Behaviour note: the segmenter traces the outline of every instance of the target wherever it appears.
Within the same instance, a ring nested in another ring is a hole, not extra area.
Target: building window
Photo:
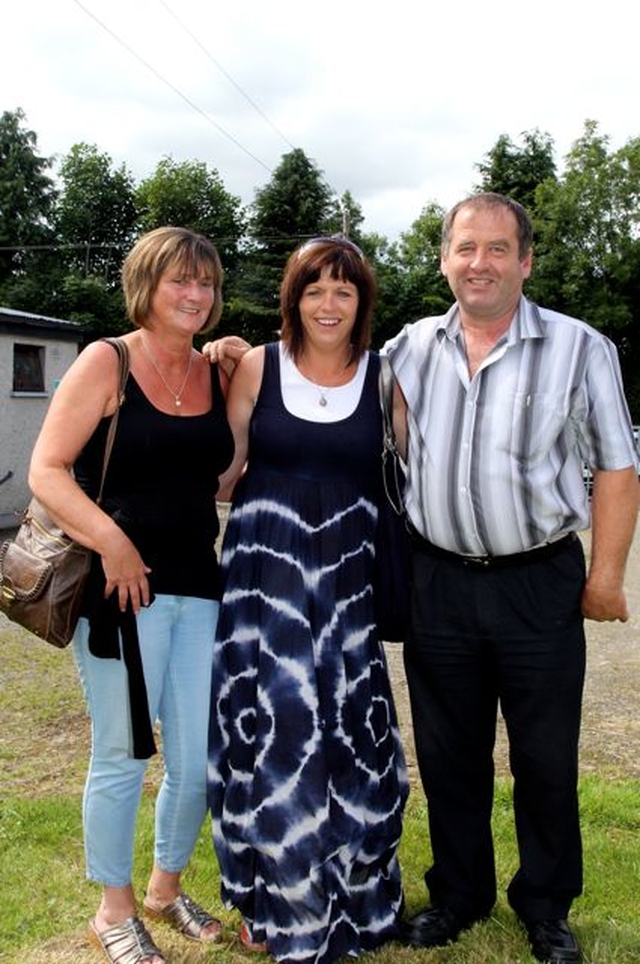
[[[13,392],[44,393],[44,347],[40,346],[15,343],[13,358]]]

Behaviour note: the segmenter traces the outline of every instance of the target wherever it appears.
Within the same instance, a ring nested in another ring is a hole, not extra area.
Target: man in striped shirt
[[[628,616],[622,581],[638,510],[637,456],[615,348],[609,340],[583,322],[534,305],[521,292],[532,267],[532,225],[524,208],[499,194],[479,194],[457,204],[444,220],[441,266],[457,301],[446,315],[409,324],[385,346],[397,379],[395,428],[406,447],[408,468],[406,507],[414,532],[412,629],[404,652],[419,767],[428,802],[433,864],[425,876],[432,905],[404,924],[407,943],[426,947],[442,945],[491,912],[497,896],[491,824],[496,718],[499,703],[508,729],[520,865],[508,888],[508,900],[525,927],[535,958],[556,964],[581,961],[580,945],[566,921],[573,900],[582,890],[582,863],[578,803],[578,747],[585,664],[584,618],[626,621]],[[591,506],[583,485],[583,459],[593,467],[595,478]],[[590,528],[592,541],[588,574],[578,531]]]

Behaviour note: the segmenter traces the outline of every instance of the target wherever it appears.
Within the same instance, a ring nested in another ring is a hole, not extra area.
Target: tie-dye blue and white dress
[[[379,365],[377,354],[369,354],[361,396],[353,415],[327,425],[299,418],[286,411],[282,397],[278,343],[266,346],[263,381],[250,426],[249,467],[236,490],[221,554],[225,589],[218,622],[213,669],[208,784],[223,901],[249,921],[254,942],[267,942],[269,953],[278,960],[323,964],[373,948],[395,937],[403,899],[397,851],[408,784],[384,654],[375,628],[370,584],[380,476],[381,431],[377,384]]]

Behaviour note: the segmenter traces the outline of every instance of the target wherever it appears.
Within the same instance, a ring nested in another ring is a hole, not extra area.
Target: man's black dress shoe
[[[443,946],[457,939],[461,931],[471,926],[474,921],[467,923],[460,918],[448,907],[441,905],[435,905],[425,909],[401,925],[401,940],[410,946],[427,948],[432,947]]]
[[[581,949],[576,938],[565,919],[555,919],[532,922],[523,921],[526,929],[534,957],[539,961],[548,964],[578,964],[582,959]]]

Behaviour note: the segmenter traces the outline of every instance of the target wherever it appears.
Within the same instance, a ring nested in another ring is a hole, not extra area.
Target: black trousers
[[[484,569],[432,556],[418,546],[413,553],[412,629],[404,651],[418,765],[427,800],[433,865],[424,876],[433,902],[448,905],[468,921],[488,915],[496,901],[496,877],[491,822],[494,782],[494,750],[498,705],[504,717],[508,733],[519,866],[508,888],[508,901],[521,918],[531,920],[566,917],[573,900],[582,891],[582,854],[578,805],[578,748],[585,665],[585,637],[580,602],[585,576],[584,553],[577,538],[553,557],[505,568]]]

